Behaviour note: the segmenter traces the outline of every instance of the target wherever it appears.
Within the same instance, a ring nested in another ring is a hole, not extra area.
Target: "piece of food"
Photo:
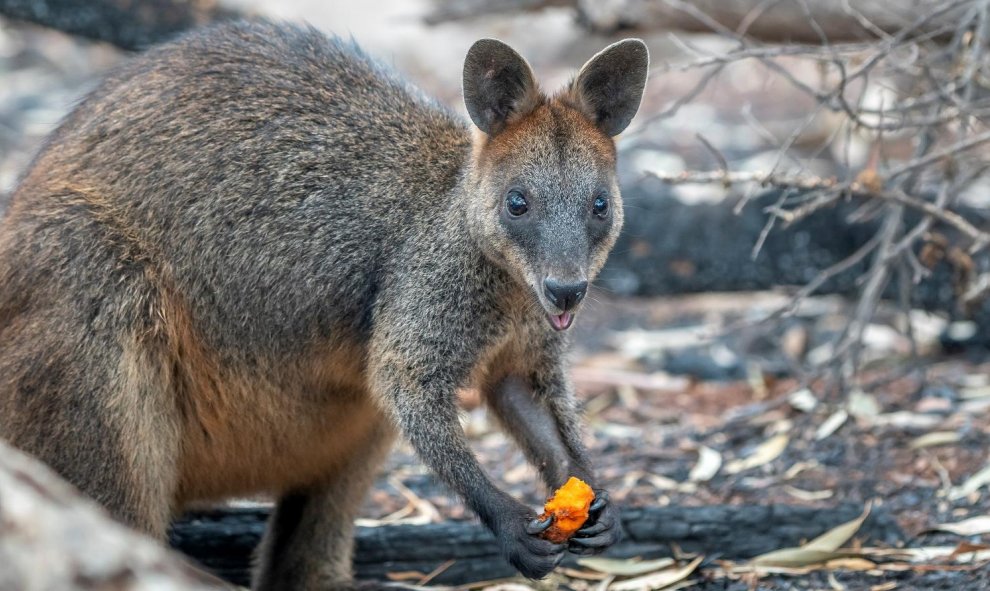
[[[571,477],[564,485],[557,490],[544,506],[544,513],[540,515],[541,521],[553,515],[553,522],[548,529],[543,532],[542,537],[556,543],[562,543],[568,539],[583,526],[589,516],[589,509],[595,495],[591,487],[580,479]]]

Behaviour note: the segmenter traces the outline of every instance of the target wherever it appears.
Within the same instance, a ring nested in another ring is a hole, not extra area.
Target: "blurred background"
[[[987,232],[988,182],[988,2],[940,0],[728,0],[724,2],[665,0],[385,0],[358,2],[330,0],[144,0],[96,2],[0,0],[0,98],[0,208],[46,135],[100,77],[139,49],[210,21],[246,15],[306,22],[323,31],[356,39],[361,46],[461,114],[460,73],[465,50],[479,37],[497,37],[527,57],[545,88],[562,86],[581,64],[610,42],[629,36],[643,37],[651,49],[652,73],[638,117],[617,141],[627,218],[625,230],[574,330],[573,375],[590,424],[588,436],[605,487],[625,507],[795,506],[856,516],[867,503],[887,521],[871,539],[888,545],[944,549],[886,570],[877,556],[827,567],[821,558],[797,560],[791,573],[754,576],[714,562],[720,549],[707,547],[706,576],[690,569],[666,583],[716,588],[982,588],[990,518],[990,402]],[[409,448],[399,445],[364,508],[362,526],[416,525],[473,519],[418,462]],[[539,507],[546,495],[520,454],[487,418],[475,392],[465,391],[463,424],[486,467],[512,493]],[[553,584],[586,589],[604,584],[574,569]],[[411,582],[441,582],[448,569],[407,576]],[[961,542],[976,545],[965,568],[955,568]],[[656,565],[655,572],[684,572],[683,563]],[[915,569],[917,560],[946,568]],[[725,558],[740,559],[729,540]]]

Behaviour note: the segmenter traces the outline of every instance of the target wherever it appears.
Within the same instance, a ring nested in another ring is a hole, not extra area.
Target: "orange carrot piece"
[[[595,497],[594,493],[590,486],[578,478],[570,477],[568,481],[554,493],[544,506],[544,513],[540,515],[540,520],[545,519],[552,514],[554,518],[552,525],[542,534],[543,538],[556,543],[563,543],[582,527],[588,518],[590,506]]]

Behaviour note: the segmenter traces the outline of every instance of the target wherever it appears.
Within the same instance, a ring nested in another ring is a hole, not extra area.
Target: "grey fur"
[[[524,113],[495,111],[487,120],[499,134],[473,136],[465,123],[360,52],[355,46],[302,27],[255,22],[209,28],[143,54],[110,76],[55,131],[16,191],[0,232],[0,435],[45,461],[125,522],[161,537],[171,517],[190,503],[267,492],[281,499],[262,549],[255,589],[298,590],[350,588],[351,521],[396,432],[409,439],[422,458],[493,529],[508,559],[527,576],[543,577],[567,549],[525,532],[533,512],[493,485],[470,452],[458,423],[455,390],[478,385],[552,488],[570,474],[596,482],[581,441],[580,419],[565,369],[566,333],[552,330],[547,318],[561,313],[542,297],[541,280],[550,274],[595,277],[614,241],[622,220],[611,139],[579,107],[587,86],[550,99],[533,87]],[[599,551],[618,537],[614,508],[608,505],[592,519],[573,551]],[[533,206],[526,219],[508,219],[503,205],[508,187],[525,191]],[[605,193],[612,204],[605,216],[590,213],[592,199]],[[494,59],[516,59],[500,49]]]

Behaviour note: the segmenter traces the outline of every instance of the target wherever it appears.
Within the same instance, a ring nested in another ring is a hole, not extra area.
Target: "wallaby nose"
[[[564,311],[568,311],[577,305],[584,298],[589,283],[585,280],[571,283],[561,282],[549,277],[544,280],[544,292],[547,298],[555,305]]]

